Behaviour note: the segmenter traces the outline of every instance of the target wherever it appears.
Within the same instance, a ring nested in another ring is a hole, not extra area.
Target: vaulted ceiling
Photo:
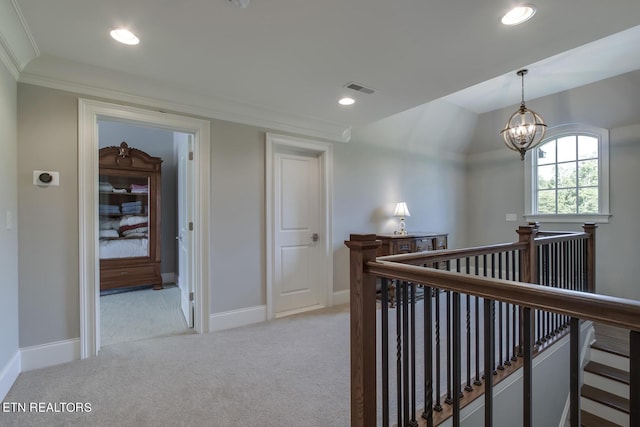
[[[440,98],[478,113],[519,103],[520,80],[514,75],[518,68],[528,67],[527,98],[540,96],[640,68],[640,0],[561,0],[536,0],[537,14],[521,26],[505,27],[499,20],[513,3],[505,0],[465,0],[443,1],[411,0],[252,0],[246,9],[235,6],[227,0],[3,0],[0,6],[0,42],[22,81],[66,89],[91,88],[97,94],[137,102],[152,99],[171,109],[341,140],[348,140],[350,126],[360,126]],[[109,37],[110,29],[126,26],[141,38],[138,46],[120,45]],[[343,87],[351,81],[376,89],[375,94],[359,94]],[[349,93],[358,101],[353,106],[341,107],[336,100]]]

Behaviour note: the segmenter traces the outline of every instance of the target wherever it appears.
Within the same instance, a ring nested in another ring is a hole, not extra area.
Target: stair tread
[[[619,425],[607,420],[585,411],[581,410],[580,418],[581,420],[581,427],[620,427]]]
[[[584,367],[585,371],[622,383],[628,385],[630,384],[630,376],[629,372],[603,364],[598,362],[591,361]]]
[[[586,384],[584,384],[581,389],[581,396],[625,413],[630,414],[630,403],[629,399],[624,398],[606,391],[597,388]]]
[[[598,350],[616,355],[622,357],[629,358],[629,351],[616,345],[613,345],[609,343],[603,342],[598,342],[596,341],[591,347]]]
[[[629,357],[629,351],[630,347],[629,334],[628,330],[595,322],[594,326],[596,342],[592,347],[614,354],[625,357]]]

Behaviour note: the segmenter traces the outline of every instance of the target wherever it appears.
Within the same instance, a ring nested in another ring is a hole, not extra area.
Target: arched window
[[[525,218],[529,221],[554,222],[576,222],[581,223],[587,221],[608,222],[609,214],[609,201],[608,130],[584,125],[573,124],[550,128],[542,143],[528,155],[525,179]]]

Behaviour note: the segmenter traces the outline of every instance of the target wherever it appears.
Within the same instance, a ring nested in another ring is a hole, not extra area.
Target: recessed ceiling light
[[[117,41],[124,44],[131,45],[135,45],[139,44],[139,38],[135,34],[125,29],[121,28],[119,29],[115,29],[110,32],[111,37]]]
[[[345,98],[342,98],[338,101],[340,105],[347,106],[351,105],[355,103],[355,101],[353,98],[347,97],[343,97]]]
[[[504,15],[501,21],[504,25],[512,26],[520,24],[530,19],[536,12],[535,6],[531,5],[522,5],[512,8],[508,13]]]

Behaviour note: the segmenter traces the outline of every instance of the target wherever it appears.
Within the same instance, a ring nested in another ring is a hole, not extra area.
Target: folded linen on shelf
[[[126,202],[121,205],[123,214],[131,214],[142,213],[142,202],[140,201],[136,201],[132,202]]]
[[[112,229],[114,230],[118,230],[122,222],[118,219],[102,218],[100,218],[99,223],[99,229],[102,230],[108,230]]]
[[[128,216],[124,216],[120,219],[118,228],[120,227],[140,224],[149,222],[148,221],[148,216],[140,216],[126,215]]]
[[[120,236],[117,230],[113,229],[100,229],[99,232],[99,237],[102,238],[115,238],[120,237]]]
[[[137,227],[123,231],[121,231],[122,236],[127,237],[147,237],[148,231],[148,227],[144,226],[142,227]]]
[[[132,193],[148,193],[148,185],[145,185],[131,184],[130,189]]]
[[[148,248],[148,238],[141,238],[139,239],[102,240],[99,241],[99,254],[101,259],[118,258],[133,257],[148,256],[149,251]]]
[[[113,187],[111,183],[105,181],[101,181],[100,183],[99,181],[99,191],[106,192],[108,192],[113,191]]]
[[[124,235],[124,233],[130,230],[133,230],[141,228],[147,228],[148,226],[148,222],[143,222],[145,223],[141,223],[132,225],[121,226],[119,229],[119,232]]]
[[[99,213],[102,214],[119,214],[120,212],[120,206],[116,205],[100,204],[99,207]]]

